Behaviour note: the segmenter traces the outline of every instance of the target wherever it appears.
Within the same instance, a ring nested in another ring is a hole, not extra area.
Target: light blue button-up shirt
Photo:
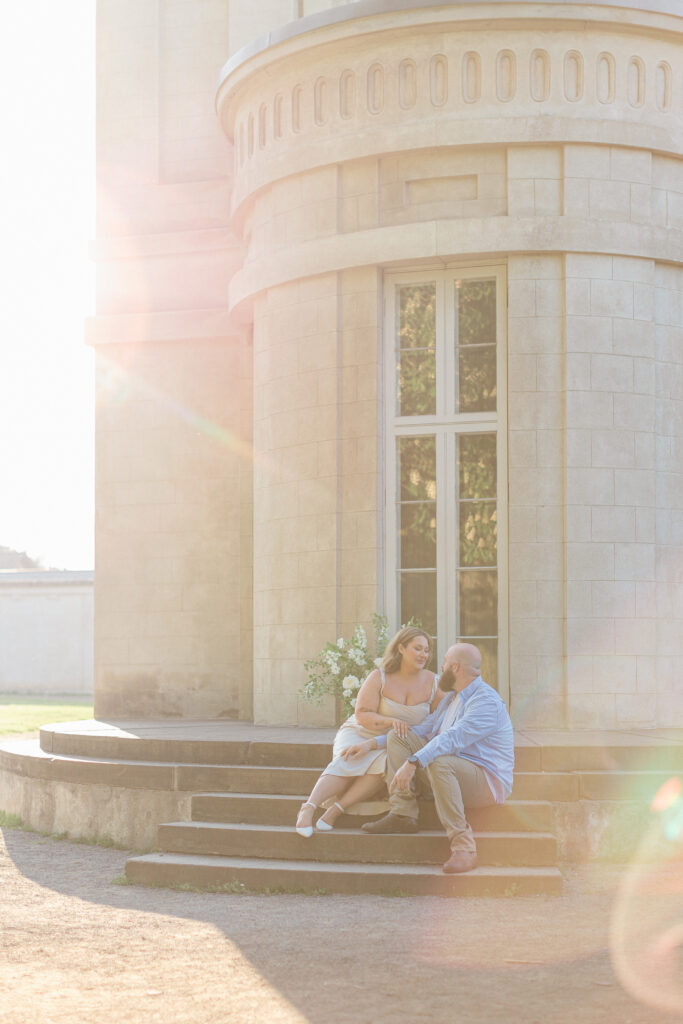
[[[492,791],[498,803],[502,803],[512,791],[514,759],[514,740],[512,724],[505,704],[498,693],[478,676],[459,693],[460,699],[452,726],[440,734],[439,730],[447,709],[458,694],[453,692],[442,699],[437,708],[420,723],[412,727],[413,732],[428,742],[414,755],[425,768],[439,756],[456,754],[484,768]],[[386,736],[377,737],[377,746],[385,746]]]

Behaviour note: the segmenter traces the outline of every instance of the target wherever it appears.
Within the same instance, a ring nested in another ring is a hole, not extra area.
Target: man
[[[503,700],[480,676],[481,654],[473,644],[459,643],[449,648],[444,658],[439,688],[448,694],[431,714],[402,738],[392,732],[377,740],[387,742],[387,778],[390,812],[380,820],[363,825],[363,831],[375,834],[418,832],[416,783],[433,794],[437,813],[450,841],[452,854],[443,867],[445,873],[460,873],[476,868],[476,846],[472,831],[465,817],[465,807],[483,807],[503,802],[511,792],[514,757],[513,727]]]

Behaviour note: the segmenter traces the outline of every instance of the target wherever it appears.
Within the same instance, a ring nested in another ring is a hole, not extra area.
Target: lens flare
[[[610,949],[615,970],[623,986],[634,998],[661,1011],[681,1013],[683,1009],[683,784],[681,777],[672,777],[662,784],[652,800],[651,807],[653,814],[651,825],[642,838],[635,858],[623,876],[616,898],[610,929]]]

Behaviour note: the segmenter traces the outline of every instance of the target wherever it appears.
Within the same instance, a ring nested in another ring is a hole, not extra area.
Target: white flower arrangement
[[[300,692],[304,699],[316,703],[321,703],[325,695],[331,694],[342,702],[342,713],[345,718],[352,714],[357,698],[357,692],[368,675],[378,666],[380,654],[384,651],[387,642],[388,626],[386,616],[374,615],[373,620],[375,635],[375,651],[373,656],[369,651],[366,630],[360,625],[356,625],[351,639],[347,641],[344,637],[339,637],[335,644],[327,643],[317,658],[306,661],[305,666],[308,673],[308,680]]]

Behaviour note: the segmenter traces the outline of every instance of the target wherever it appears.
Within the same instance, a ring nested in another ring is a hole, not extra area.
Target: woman
[[[332,761],[323,772],[306,801],[301,805],[296,824],[296,831],[306,838],[313,834],[313,816],[319,805],[330,804],[314,826],[320,831],[330,831],[339,815],[352,805],[370,798],[383,784],[386,759],[386,748],[378,750],[376,738],[392,729],[400,736],[406,736],[411,726],[419,723],[438,703],[443,694],[437,690],[437,677],[425,668],[430,658],[430,640],[420,628],[411,626],[400,630],[388,644],[379,668],[371,672],[359,690],[354,713],[340,728],[334,741]]]

